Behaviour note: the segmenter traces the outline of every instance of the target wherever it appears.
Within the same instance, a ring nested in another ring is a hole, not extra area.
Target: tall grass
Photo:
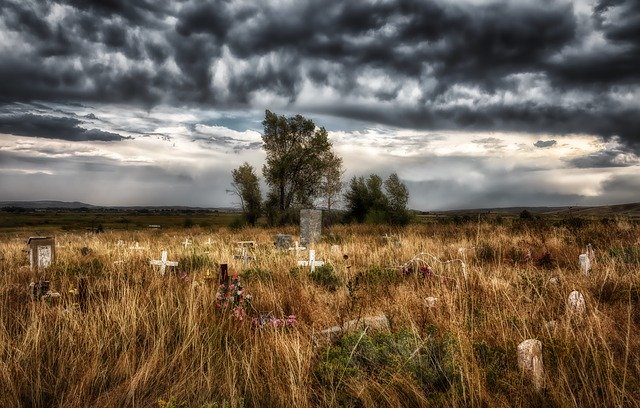
[[[387,229],[368,226],[335,226],[330,229],[331,239],[315,245],[317,258],[325,260],[336,277],[329,288],[305,270],[296,268],[296,261],[307,255],[275,250],[272,237],[279,231],[261,229],[219,230],[214,236],[196,228],[188,232],[196,245],[183,248],[184,230],[58,236],[57,263],[40,276],[29,271],[22,235],[5,236],[0,243],[0,356],[0,406],[158,406],[169,407],[338,406],[640,406],[640,267],[636,255],[640,226],[622,220],[604,227],[596,222],[580,226],[471,223],[414,225],[400,231],[402,246],[387,245],[381,237]],[[253,298],[249,315],[270,314],[279,318],[295,314],[299,325],[292,328],[254,327],[249,318],[240,321],[215,306],[220,263],[229,263],[231,273],[239,273],[245,289]],[[518,370],[515,347],[528,337],[542,340],[546,388],[538,393]],[[313,341],[320,330],[365,316],[385,313],[390,320],[390,330],[346,332],[334,345]],[[404,275],[396,268],[422,251],[443,260],[462,258],[468,275],[465,281],[459,263],[430,265],[436,276]],[[56,304],[31,300],[26,286],[37,278],[47,278],[63,296]],[[577,260],[584,242],[593,242],[598,258],[589,277],[580,273]],[[176,272],[161,277],[147,262],[158,258],[162,249],[169,250],[169,259],[182,262]],[[573,318],[567,314],[566,299],[572,290],[581,290],[587,301],[587,315]],[[256,240],[255,261],[245,265],[233,258],[235,240]],[[77,307],[72,290],[80,276],[88,277],[89,295],[86,312]],[[134,240],[149,249],[137,251],[127,249]],[[434,307],[427,307],[425,297],[439,298]],[[340,251],[330,251],[333,242],[341,242]],[[81,247],[92,248],[89,255],[81,255]],[[128,241],[123,248],[115,244],[119,238]],[[203,245],[211,236],[213,245]]]

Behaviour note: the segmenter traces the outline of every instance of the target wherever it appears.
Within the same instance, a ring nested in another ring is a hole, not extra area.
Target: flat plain
[[[322,241],[314,245],[317,259],[326,263],[312,272],[296,264],[308,256],[308,252],[275,248],[273,239],[278,232],[297,236],[298,228],[228,228],[229,218],[208,221],[201,227],[193,215],[190,222],[148,219],[119,230],[103,221],[103,233],[92,232],[97,225],[4,224],[0,242],[0,406],[159,406],[163,407],[316,406],[640,406],[640,223],[625,217],[532,219],[481,217],[435,219],[399,229],[366,225],[335,225],[324,229]],[[542,342],[543,386],[539,391],[518,367],[517,345],[530,338]],[[56,261],[43,272],[30,271],[25,241],[36,234],[56,237]],[[242,298],[221,303],[219,279],[221,264],[227,264],[234,283],[241,283]],[[34,300],[28,284],[45,279],[61,297]],[[158,260],[163,249],[179,265],[162,276],[149,260]],[[251,261],[237,259],[237,241],[255,241]],[[581,270],[578,258],[590,243],[595,253],[588,274]],[[585,311],[574,311],[567,299],[573,290],[584,295]],[[77,295],[79,279],[86,281],[87,293],[81,305]],[[365,320],[384,316],[384,325],[366,325]],[[322,334],[323,329],[340,326],[337,336]],[[160,230],[149,230],[146,224],[164,224]]]

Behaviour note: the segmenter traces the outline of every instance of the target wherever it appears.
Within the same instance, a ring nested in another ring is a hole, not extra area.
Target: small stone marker
[[[401,242],[399,237],[397,236],[385,234],[383,237],[383,238],[389,246],[390,245],[398,247],[401,246]]]
[[[428,297],[426,298],[425,299],[425,303],[428,308],[432,308],[435,307],[438,300],[438,298],[436,297]]]
[[[300,240],[302,245],[308,245],[319,241],[322,234],[322,211],[315,209],[302,209],[300,212]]]
[[[586,310],[586,303],[583,295],[578,291],[573,290],[570,294],[568,298],[568,310],[571,315],[577,316],[581,316],[585,314]]]
[[[589,258],[587,254],[583,254],[579,255],[579,260],[580,268],[583,274],[585,275],[589,275],[589,272],[591,268],[591,263]]]
[[[174,267],[178,266],[178,262],[174,261],[169,261],[167,260],[168,256],[168,252],[164,249],[161,254],[161,259],[159,260],[151,260],[150,263],[152,265],[160,266],[160,275],[164,276],[166,267],[168,266],[170,267]]]
[[[55,239],[52,237],[30,237],[27,242],[29,249],[30,268],[33,272],[39,269],[44,269],[50,266],[55,260]]]
[[[190,239],[186,238],[185,239],[182,243],[182,245],[183,245],[185,249],[189,246],[192,245],[192,241]]]
[[[539,392],[544,388],[544,370],[542,356],[542,344],[539,340],[533,339],[529,339],[520,343],[517,348],[517,353],[518,365],[521,371],[527,376],[534,386],[535,390]]]
[[[277,249],[288,249],[291,247],[292,241],[292,236],[287,234],[277,234],[275,238],[275,245]]]
[[[239,241],[235,243],[239,246],[237,249],[241,251],[240,255],[234,255],[234,259],[238,259],[242,260],[243,264],[256,258],[249,254],[249,249],[255,247],[255,241]]]
[[[134,250],[143,250],[148,249],[140,246],[138,241],[136,241],[134,246],[130,246],[129,249]]]
[[[318,335],[314,335],[313,339],[316,344],[320,345],[324,343],[335,343],[344,332],[358,330],[375,330],[373,331],[387,330],[390,328],[389,321],[385,314],[382,315],[370,316],[359,319],[347,321],[343,326],[334,326],[320,331]]]
[[[298,261],[297,264],[299,266],[308,266],[310,267],[310,271],[312,274],[315,270],[315,266],[322,266],[324,265],[324,261],[317,261],[315,258],[315,250],[309,250],[309,260],[307,261]]]

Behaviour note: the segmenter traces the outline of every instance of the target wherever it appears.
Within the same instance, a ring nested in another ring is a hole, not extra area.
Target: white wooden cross
[[[288,248],[289,251],[295,251],[296,255],[297,255],[300,250],[304,250],[307,248],[303,246],[299,246],[299,242],[297,241],[295,241],[295,246],[293,247]]]
[[[140,246],[138,241],[136,241],[134,246],[129,247],[129,249],[136,250],[143,250],[147,248],[145,248]]]
[[[211,240],[210,236],[207,241],[204,244],[208,246],[212,245],[214,243]]]
[[[298,261],[297,264],[299,266],[309,266],[311,272],[314,272],[316,266],[322,266],[324,265],[324,261],[317,261],[315,258],[315,250],[309,250],[309,260],[307,261]]]
[[[188,246],[192,245],[192,241],[187,238],[185,238],[185,242],[184,240],[182,243],[185,248],[185,250]]]
[[[178,266],[178,262],[174,261],[167,261],[168,253],[166,250],[163,250],[161,254],[161,259],[159,260],[150,260],[150,264],[153,265],[160,266],[160,275],[164,276],[165,272],[165,270],[167,266],[172,267]]]

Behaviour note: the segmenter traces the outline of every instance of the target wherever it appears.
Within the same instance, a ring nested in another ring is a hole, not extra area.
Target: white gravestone
[[[586,303],[583,295],[578,291],[572,291],[568,298],[568,305],[569,311],[572,315],[576,315],[581,316],[585,314],[586,310]]]
[[[587,254],[583,254],[579,255],[579,260],[580,268],[583,274],[585,275],[589,275],[589,272],[591,268],[591,263],[589,258]]]
[[[520,369],[530,380],[533,384],[536,391],[541,391],[544,386],[544,371],[542,355],[542,344],[539,340],[533,339],[529,339],[520,343],[517,348],[518,365]]]
[[[55,239],[51,237],[30,237],[27,242],[29,249],[29,254],[30,266],[32,271],[47,268],[55,261]]]
[[[167,260],[168,256],[168,253],[165,249],[161,254],[161,259],[159,260],[151,260],[150,263],[152,265],[160,266],[160,275],[164,276],[166,267],[168,266],[170,267],[174,267],[178,266],[178,262],[174,261],[169,261]]]
[[[309,260],[307,261],[298,261],[297,265],[300,266],[309,266],[310,268],[310,272],[314,273],[316,265],[317,266],[322,266],[324,265],[324,261],[319,261],[315,259],[315,250],[309,250]]]

